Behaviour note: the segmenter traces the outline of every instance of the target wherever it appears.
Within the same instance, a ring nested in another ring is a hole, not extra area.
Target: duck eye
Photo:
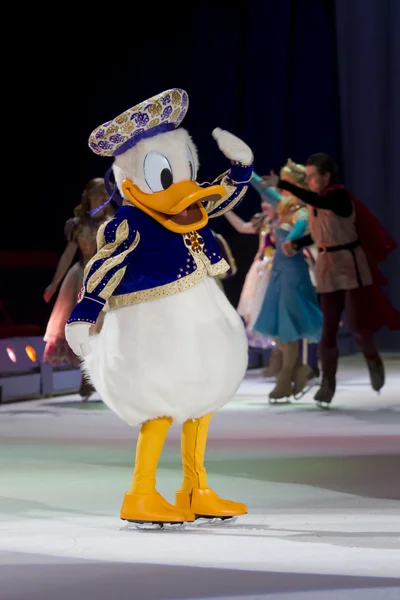
[[[150,189],[154,192],[162,191],[167,189],[173,184],[173,177],[171,165],[168,160],[163,154],[156,152],[151,152],[144,158],[144,174],[146,182]]]
[[[189,146],[187,146],[187,150],[189,163],[190,169],[190,178],[191,180],[195,180],[196,176],[196,172],[195,163],[194,159],[193,154]]]

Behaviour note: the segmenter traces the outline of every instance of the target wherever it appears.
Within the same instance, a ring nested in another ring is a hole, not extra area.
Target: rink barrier
[[[77,392],[80,384],[80,370],[69,365],[63,365],[55,368],[42,362],[45,344],[41,336],[26,336],[0,339],[0,403],[49,397],[56,395]]]

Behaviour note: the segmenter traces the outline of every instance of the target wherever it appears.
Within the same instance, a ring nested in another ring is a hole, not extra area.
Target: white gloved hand
[[[217,142],[219,148],[224,155],[229,159],[249,166],[253,161],[253,153],[249,146],[239,138],[227,131],[220,128],[213,129],[212,135]]]
[[[70,323],[65,326],[65,336],[68,343],[70,347],[73,351],[78,357],[83,358],[87,356],[91,353],[91,347],[90,343],[89,330],[92,324],[84,322],[80,322],[76,323]]]

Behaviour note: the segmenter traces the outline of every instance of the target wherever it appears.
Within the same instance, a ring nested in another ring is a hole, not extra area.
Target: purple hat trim
[[[177,127],[171,123],[163,123],[150,129],[139,132],[121,145],[114,153],[115,156],[122,154],[136,145],[140,141],[174,130]],[[107,172],[105,176],[105,187],[109,197],[100,207],[88,212],[92,217],[106,207],[110,201],[113,200],[121,207],[123,200],[118,192],[116,184],[112,190],[110,184],[110,179],[112,172],[112,166]]]

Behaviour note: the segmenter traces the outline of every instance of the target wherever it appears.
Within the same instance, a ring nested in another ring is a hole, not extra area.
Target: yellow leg
[[[197,517],[206,517],[211,518],[216,517],[227,518],[247,514],[247,507],[243,504],[221,499],[216,493],[207,486],[207,476],[204,464],[204,457],[208,434],[208,428],[212,413],[203,417],[185,422],[182,428],[181,446],[183,470],[183,480],[181,488],[177,493],[175,505],[182,509],[191,511]]]
[[[168,431],[172,423],[172,419],[168,418],[160,418],[154,420],[145,422],[142,426],[139,434],[137,443],[135,464],[130,493],[145,494],[149,494],[155,492],[156,480],[156,472],[158,464]]]
[[[182,428],[181,441],[182,464],[183,470],[183,480],[181,490],[187,492],[191,493],[193,489],[207,489],[207,473],[204,465],[205,451],[207,440],[209,423],[212,417],[212,413],[201,418],[185,422]]]
[[[154,523],[177,523],[194,520],[194,516],[190,512],[175,507],[167,502],[156,490],[156,471],[167,433],[172,422],[171,418],[160,418],[143,423],[138,439],[134,472],[130,491],[125,495],[120,515],[121,519],[135,522]]]

